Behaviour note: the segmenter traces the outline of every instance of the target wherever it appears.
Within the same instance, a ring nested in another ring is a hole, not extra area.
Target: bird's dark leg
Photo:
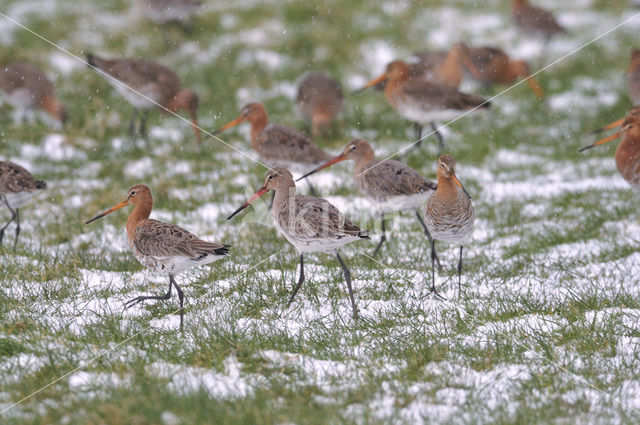
[[[353,290],[351,284],[351,274],[349,270],[343,261],[338,253],[336,251],[336,256],[342,268],[345,279],[349,292],[353,313],[354,319],[358,319],[358,310],[354,298]]]
[[[135,121],[138,114],[138,110],[134,109],[132,113],[129,125],[129,134],[132,139],[135,139],[136,135],[135,128]]]
[[[386,240],[385,225],[384,214],[381,214],[381,228],[382,234],[381,238],[372,255],[372,257],[375,257],[378,252],[383,244]]]
[[[309,180],[310,179],[307,179],[307,183],[308,183],[311,194],[313,197],[317,197],[317,194],[314,187]],[[274,193],[275,195],[275,192]]]
[[[300,260],[300,272],[299,279],[296,285],[293,289],[292,293],[287,304],[287,308],[290,306],[293,300],[300,288],[305,279],[304,274],[304,265],[303,254],[300,254],[299,258]]]
[[[6,224],[0,230],[0,245],[2,245],[3,238],[5,229],[9,226],[9,225],[16,217],[16,213],[10,206],[8,202],[8,201],[4,195],[2,195],[2,199],[4,203],[9,210],[11,212],[12,216]]]
[[[172,278],[170,274],[170,281],[168,291],[165,295],[159,296],[139,296],[125,302],[125,308],[127,309],[141,302],[148,300],[167,300],[171,298]]]
[[[433,239],[424,222],[418,210],[415,211],[418,220],[422,227],[424,232],[428,239],[430,243],[434,240]],[[438,257],[436,253],[435,255],[435,259],[438,269],[439,273],[442,269],[442,267]]]
[[[15,251],[17,245],[18,237],[20,233],[20,221],[19,210],[17,207],[15,211],[16,223],[15,239],[14,241],[13,250]]]
[[[146,140],[147,138],[147,133],[146,124],[149,112],[149,111],[150,110],[145,108],[142,112],[141,116],[139,132],[140,137]]]
[[[438,141],[439,145],[440,153],[444,152],[445,148],[444,140],[437,127],[435,123],[431,121],[431,127],[434,134]]]
[[[170,283],[173,283],[174,288],[175,287],[179,297],[180,307],[180,331],[183,332],[183,328],[184,328],[183,324],[184,310],[184,295],[183,291],[178,285],[172,275],[169,275],[170,279]]]
[[[460,254],[458,266],[459,290],[459,297],[461,293],[461,281],[462,263],[462,257],[463,245],[460,245]]]
[[[432,272],[432,282],[431,291],[435,296],[439,298],[444,299],[436,290],[435,283],[435,260],[436,256],[435,247],[435,241],[433,238],[431,241],[431,250]]]
[[[416,148],[419,147],[422,141],[422,136],[423,126],[419,123],[415,122],[413,123],[415,134],[415,140],[416,144],[414,145]]]

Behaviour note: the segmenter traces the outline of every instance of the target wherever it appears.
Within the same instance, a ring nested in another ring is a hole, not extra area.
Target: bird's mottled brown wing
[[[102,60],[95,58],[93,61],[100,69],[118,80],[122,81],[132,88],[140,91],[150,84],[154,84],[161,88],[161,92],[173,95],[180,89],[181,83],[177,74],[170,69],[164,66],[154,62],[142,59],[128,59]]]
[[[524,29],[528,31],[536,30],[545,32],[549,34],[562,33],[567,31],[561,26],[559,24],[552,13],[540,8],[528,5],[513,13],[516,23]]]
[[[46,95],[52,95],[54,90],[53,84],[48,79],[44,73],[39,69],[31,65],[24,63],[16,63],[6,66],[0,66],[0,89],[9,93],[18,88],[24,87],[28,87],[33,97],[40,101]]]
[[[423,80],[415,79],[410,79],[400,87],[399,96],[403,97],[405,102],[410,101],[414,103],[417,108],[428,109],[437,109],[444,110],[448,109],[465,110],[471,109],[478,106],[485,107],[489,107],[490,103],[479,97],[472,95],[459,92],[457,89],[444,85],[436,84]]]
[[[410,196],[436,190],[437,184],[423,177],[416,171],[407,165],[395,160],[385,160],[383,161],[375,161],[367,165],[364,172],[359,175],[356,172],[356,180],[361,179],[363,187],[373,198],[382,199],[397,196]]]
[[[354,224],[347,218],[334,206],[326,200],[319,198],[296,195],[292,201],[282,203],[277,214],[279,225],[288,232],[302,239],[309,238],[313,239],[331,237],[339,239],[345,236],[359,236],[363,238],[368,238],[368,231],[363,230]],[[294,202],[293,207],[290,202]]]
[[[176,225],[166,223],[151,219],[148,219],[136,227],[133,240],[136,247],[142,254],[154,257],[186,257],[195,259],[205,254],[222,255],[226,255],[229,246],[207,242],[200,239],[186,230]]]
[[[283,160],[313,165],[327,161],[332,157],[315,145],[310,139],[300,132],[287,126],[271,124],[258,134],[256,139],[257,145],[257,150],[264,158],[271,159]]]
[[[38,189],[42,189],[46,188],[46,183],[35,179],[26,169],[14,163],[6,161],[0,161],[0,193],[16,193],[24,191],[32,192]]]

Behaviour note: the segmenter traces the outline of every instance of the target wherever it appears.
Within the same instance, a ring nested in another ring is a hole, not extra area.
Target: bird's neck
[[[152,201],[146,202],[137,203],[134,208],[129,215],[126,225],[126,229],[128,238],[131,244],[133,240],[136,229],[141,222],[149,218],[153,205]]]
[[[375,159],[375,155],[372,151],[358,157],[355,162],[355,174],[356,176],[360,174],[368,169],[374,165]]]
[[[438,175],[438,183],[436,191],[433,196],[435,196],[442,201],[447,202],[454,202],[457,200],[461,190],[455,183],[452,178],[448,178],[442,175]]]
[[[288,182],[281,182],[275,190],[274,200],[272,209],[272,213],[275,215],[280,209],[281,205],[285,203],[294,202],[296,193],[296,187],[294,181]]]
[[[252,146],[255,150],[258,143],[257,137],[266,127],[268,123],[268,120],[266,116],[260,117],[254,119],[250,122],[251,126],[251,134],[250,134]]]
[[[439,81],[443,84],[454,87],[458,87],[462,79],[461,61],[460,52],[453,47],[448,53],[443,63],[436,71],[438,81]]]

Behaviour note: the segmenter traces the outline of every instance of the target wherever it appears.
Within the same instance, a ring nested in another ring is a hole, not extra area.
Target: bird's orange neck
[[[457,87],[460,85],[463,76],[462,74],[461,63],[462,59],[460,50],[455,46],[450,49],[443,63],[436,71],[437,80],[441,83],[448,86]]]
[[[251,125],[251,131],[250,136],[253,149],[256,149],[258,144],[257,136],[264,130],[268,123],[268,116],[265,114],[261,114],[261,115],[249,118],[249,121]]]
[[[434,196],[441,200],[451,202],[455,202],[459,195],[460,188],[456,184],[452,178],[447,177],[440,173],[438,173],[438,183],[436,191],[433,195]]]
[[[130,244],[133,240],[136,229],[141,222],[149,218],[153,205],[153,199],[145,199],[143,202],[139,201],[136,203],[127,220],[126,227],[127,234]]]

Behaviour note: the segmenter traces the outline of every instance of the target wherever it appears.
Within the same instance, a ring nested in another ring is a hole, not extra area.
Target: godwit
[[[328,160],[332,157],[315,145],[312,140],[299,131],[287,126],[269,123],[266,110],[261,103],[249,103],[243,107],[238,117],[213,132],[213,134],[218,134],[247,120],[251,125],[251,132],[250,136],[252,148],[259,154],[260,160],[270,167],[281,167],[290,169],[296,172],[303,173],[314,167]],[[310,183],[311,192],[316,193]]]
[[[436,127],[435,121],[442,120],[448,120],[458,117],[462,112],[474,110],[478,108],[488,108],[491,103],[479,97],[459,92],[454,88],[434,83],[421,79],[410,78],[409,66],[404,61],[394,61],[387,65],[385,73],[367,83],[362,89],[365,89],[386,80],[385,95],[389,103],[396,112],[405,118],[415,123],[417,131],[416,135],[419,142],[422,138],[422,128],[425,123],[430,123],[433,130],[439,141],[440,149],[444,150],[444,142]]]
[[[374,258],[386,240],[384,215],[397,211],[410,211],[414,213],[420,223],[427,238],[431,241],[431,236],[420,214],[419,209],[437,188],[436,183],[426,179],[410,167],[396,160],[376,160],[373,150],[368,142],[362,139],[353,139],[346,146],[341,154],[303,176],[299,180],[337,163],[346,160],[355,160],[354,178],[356,186],[361,193],[372,202],[381,214],[381,224],[382,236],[373,254]]]
[[[545,41],[545,45],[555,35],[562,33],[566,33],[566,29],[559,25],[552,13],[538,7],[533,6],[526,0],[513,0],[512,5],[512,16],[517,27],[525,34],[538,35],[542,36]]]
[[[628,93],[634,105],[640,104],[640,49],[633,48],[631,54],[631,58],[630,65],[628,71]]]
[[[55,96],[53,84],[49,81],[44,73],[39,69],[32,65],[24,63],[17,63],[0,67],[0,89],[5,93],[7,101],[19,111],[23,115],[26,110],[41,108],[49,114],[63,126],[67,118],[67,113],[65,108]]]
[[[622,137],[622,141],[618,145],[615,152],[615,158],[617,167],[621,175],[631,186],[635,190],[640,190],[640,121],[637,115],[633,115],[626,118],[620,127],[620,130],[612,135],[600,140],[593,144],[582,148],[578,151],[582,152],[596,146],[601,145],[616,139]]]
[[[455,43],[448,52],[433,52],[427,51],[413,55],[419,60],[409,66],[410,70],[409,75],[411,78],[420,77],[436,83],[452,87],[457,89],[463,79],[465,66],[472,73],[477,77],[481,76],[476,68],[474,63],[469,60],[468,53],[468,46],[463,43]]]
[[[146,137],[146,118],[150,109],[156,107],[166,113],[170,112],[174,113],[184,109],[189,113],[196,139],[200,143],[201,137],[198,128],[196,112],[198,107],[198,96],[190,89],[182,88],[180,80],[176,73],[166,67],[151,61],[143,59],[117,59],[109,60],[99,58],[91,54],[87,54],[87,64],[113,77],[106,80],[135,108],[128,128],[132,136],[135,134],[135,120],[138,110],[142,110],[139,132],[140,136]]]
[[[8,208],[12,216],[8,222],[0,229],[0,247],[2,243],[5,230],[12,221],[16,220],[16,226],[14,246],[15,251],[20,231],[20,222],[19,209],[27,203],[37,192],[46,188],[46,182],[37,180],[24,168],[14,163],[6,161],[0,161],[0,200],[2,205]]]
[[[152,21],[158,24],[162,24],[170,22],[183,22],[187,20],[202,6],[202,2],[197,0],[136,0],[139,11]]]
[[[229,220],[268,191],[272,190],[276,193],[271,211],[277,229],[298,251],[300,263],[300,272],[299,279],[292,292],[287,307],[291,304],[294,298],[304,281],[304,254],[315,252],[334,253],[340,263],[349,292],[354,317],[358,318],[358,313],[351,284],[351,274],[338,252],[339,247],[356,240],[369,238],[369,232],[358,227],[349,220],[335,207],[324,199],[299,195],[295,195],[296,187],[292,175],[288,170],[282,167],[276,167],[268,172],[262,185],[255,194],[228,217]]]
[[[478,72],[471,72],[472,77],[485,86],[490,86],[496,84],[510,84],[521,78],[526,80],[527,83],[539,99],[544,98],[544,92],[537,80],[530,76],[530,70],[528,64],[522,60],[511,60],[509,56],[502,50],[498,48],[485,46],[486,47],[469,47],[466,52],[468,59],[475,67]]]
[[[458,267],[459,291],[461,291],[461,280],[463,243],[470,235],[473,227],[475,216],[470,196],[455,175],[455,159],[447,154],[439,156],[437,174],[438,180],[437,189],[427,202],[425,218],[425,224],[432,236],[431,245],[432,273],[432,292],[437,294],[435,286],[435,261],[436,257],[435,246],[435,240],[459,244],[460,250]]]
[[[623,123],[628,123],[634,121],[640,120],[640,105],[633,107],[628,113],[625,117],[619,119],[605,126],[592,132],[595,134],[618,127],[622,127]]]
[[[320,72],[311,72],[301,82],[298,89],[297,99],[298,107],[302,114],[311,121],[312,129],[312,135],[316,137],[326,130],[336,116],[342,109],[344,101],[340,84],[335,80]]]
[[[180,304],[180,329],[183,330],[184,300],[183,292],[174,279],[179,273],[194,266],[207,264],[215,261],[227,255],[230,246],[204,241],[181,227],[149,218],[153,205],[151,190],[145,184],[136,184],[128,190],[126,198],[121,202],[84,223],[88,224],[113,212],[129,205],[134,205],[134,209],[130,212],[126,225],[126,230],[130,246],[135,256],[142,265],[155,272],[169,276],[169,290],[164,296],[139,296],[126,302],[124,307],[128,308],[147,300],[170,300],[172,284],[176,289]]]

